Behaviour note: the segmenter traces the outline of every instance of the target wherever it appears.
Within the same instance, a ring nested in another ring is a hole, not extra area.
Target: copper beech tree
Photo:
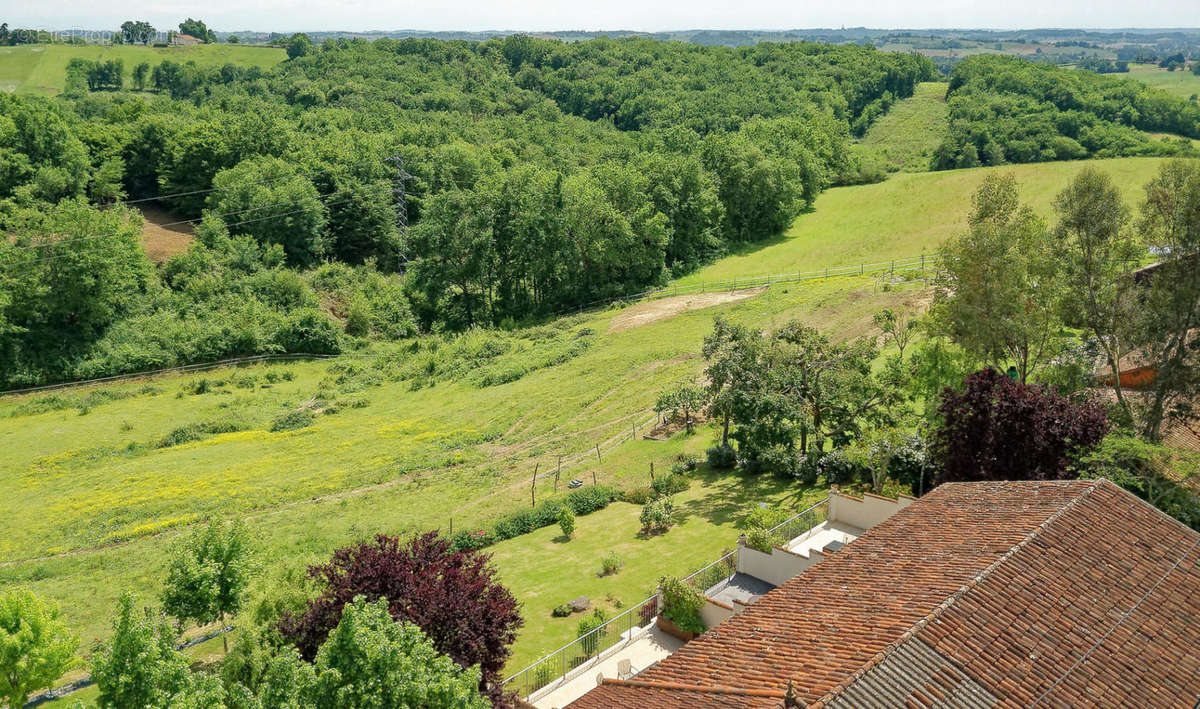
[[[360,595],[371,601],[386,598],[392,618],[416,624],[432,641],[435,648],[465,668],[478,665],[482,671],[480,689],[497,706],[509,706],[500,688],[501,673],[522,621],[515,598],[499,581],[488,555],[471,550],[453,551],[450,542],[433,531],[404,541],[395,536],[379,535],[372,540],[335,551],[329,563],[309,568],[309,573],[323,589],[300,616],[284,616],[278,630],[298,648],[305,659],[311,660],[330,632],[338,625],[345,605]]]
[[[939,412],[944,422],[934,435],[933,448],[941,468],[938,482],[993,480],[1056,480],[1078,477],[1069,469],[1074,457],[1088,451],[1103,439],[1109,428],[1103,407],[1096,401],[1076,402],[1044,386],[1019,383],[991,368],[968,375],[963,393],[948,387],[942,392]]]

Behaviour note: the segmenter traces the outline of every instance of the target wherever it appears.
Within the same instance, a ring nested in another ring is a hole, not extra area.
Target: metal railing
[[[658,614],[660,595],[656,593],[587,633],[533,663],[517,673],[505,679],[503,685],[506,691],[516,691],[520,697],[525,698],[557,682],[575,678],[574,671],[593,660],[610,652],[615,648],[633,642],[636,631],[650,624]]]
[[[768,530],[768,534],[777,535],[783,538],[786,544],[808,532],[827,519],[829,498],[827,497]]]
[[[717,560],[682,578],[681,581],[703,594],[707,589],[731,576],[736,572],[737,564],[737,551],[734,549],[726,553]]]

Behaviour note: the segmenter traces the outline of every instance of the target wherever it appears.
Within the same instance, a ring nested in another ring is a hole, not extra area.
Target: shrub
[[[776,533],[770,532],[766,528],[759,526],[754,526],[746,534],[747,539],[746,544],[749,547],[764,553],[770,553],[773,547],[782,545],[785,541],[780,534]]]
[[[644,506],[639,517],[643,532],[648,534],[666,532],[674,523],[674,509],[673,500],[669,497],[650,502]]]
[[[610,552],[601,559],[601,569],[600,576],[609,576],[618,572],[621,568],[623,564],[615,552]]]
[[[751,529],[755,527],[760,527],[764,529],[769,529],[778,525],[787,520],[791,515],[790,511],[777,507],[755,507],[745,518],[742,525],[744,528]]]
[[[577,515],[585,515],[605,508],[613,501],[620,498],[621,494],[618,488],[606,485],[593,485],[572,491],[567,495],[566,502]]]
[[[686,491],[690,486],[690,480],[681,474],[672,473],[672,474],[655,478],[651,483],[651,487],[654,493],[655,498],[665,497]]]
[[[208,436],[245,430],[246,426],[241,422],[234,420],[214,420],[195,423],[174,429],[156,443],[156,447],[165,448],[200,440]]]
[[[710,467],[717,469],[729,469],[735,466],[737,462],[737,455],[735,449],[729,444],[711,446],[706,453],[708,463]]]
[[[706,629],[700,612],[704,604],[704,599],[697,590],[674,577],[661,577],[659,583],[659,588],[662,595],[662,615],[682,630],[695,633],[703,633]]]
[[[821,456],[818,465],[820,471],[825,477],[827,485],[848,485],[860,476],[860,467],[843,449],[834,449]]]
[[[558,512],[557,521],[559,526],[565,538],[572,539],[576,526],[576,516],[570,505],[563,505]]]
[[[623,498],[625,502],[637,505],[644,505],[655,498],[655,493],[653,488],[648,485],[644,486],[640,486],[624,493]]]
[[[568,604],[561,604],[552,608],[552,617],[568,617],[572,612],[572,607]]]
[[[595,608],[591,616],[583,619],[579,623],[576,636],[583,639],[581,646],[587,656],[592,656],[599,650],[601,641],[607,634],[607,628],[601,628],[607,620],[606,614],[599,608]]]
[[[696,470],[699,464],[700,460],[697,456],[689,454],[679,454],[671,467],[672,474],[681,475],[686,475]]]
[[[565,504],[577,515],[585,515],[604,508],[614,500],[621,498],[621,492],[617,487],[602,485],[594,485],[573,491],[562,500],[549,500],[533,508],[523,508],[499,520],[493,528],[494,535],[493,542],[501,541],[531,532],[537,529],[558,523],[559,511]]]
[[[495,542],[495,536],[492,531],[483,529],[465,530],[455,534],[452,538],[452,547],[455,551],[468,550],[477,550],[488,546]]]
[[[801,462],[804,458],[796,449],[780,444],[775,444],[757,451],[753,457],[746,456],[741,462],[742,467],[752,473],[771,473],[791,477],[799,477]]]
[[[289,411],[279,415],[274,419],[270,430],[273,432],[279,432],[304,428],[313,424],[315,420],[313,413],[307,409]]]
[[[894,450],[888,469],[888,474],[914,494],[922,494],[932,489],[932,480],[936,473],[936,466],[929,453],[924,439],[918,435],[911,435],[904,438],[900,447]]]

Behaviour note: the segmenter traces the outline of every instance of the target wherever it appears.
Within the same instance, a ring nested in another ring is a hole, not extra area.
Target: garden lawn
[[[1122,158],[1104,160],[1045,163],[896,175],[879,184],[833,188],[819,195],[811,212],[801,215],[784,235],[772,241],[747,247],[676,282],[682,286],[749,277],[817,271],[826,267],[850,266],[932,254],[946,240],[964,231],[973,193],[986,175],[999,172],[1015,174],[1020,186],[1022,199],[1045,217],[1051,220],[1053,199],[1082,168],[1092,166],[1111,174],[1132,209],[1142,197],[1144,185],[1155,175],[1162,158]]]
[[[113,46],[91,45],[40,44],[0,48],[0,91],[51,95],[59,93],[65,88],[67,64],[74,58],[105,61],[113,59],[123,59],[127,86],[131,85],[132,70],[137,63],[148,62],[153,66],[167,59],[177,62],[193,61],[200,66],[221,66],[227,63],[243,66],[269,67],[284,60],[287,54],[283,49],[263,46],[219,44],[161,48],[119,45]]]
[[[741,521],[760,501],[800,511],[826,495],[824,490],[801,488],[792,481],[769,476],[760,477],[706,472],[697,474],[690,489],[674,497],[681,522],[664,534],[651,536],[640,535],[640,506],[619,502],[601,511],[578,518],[574,538],[567,541],[556,525],[499,544],[489,549],[505,583],[521,601],[526,626],[514,647],[507,674],[512,674],[576,638],[579,621],[592,614],[590,610],[563,618],[552,617],[552,608],[583,595],[611,618],[650,596],[662,575],[684,576],[701,568],[735,547]],[[624,565],[617,574],[599,577],[602,557],[613,551]],[[691,437],[689,449],[709,444],[715,431],[701,431]]]
[[[916,87],[913,96],[896,102],[885,115],[878,118],[859,142],[860,150],[881,160],[890,172],[923,172],[929,169],[935,149],[940,145],[948,129],[948,111],[945,96],[948,84],[941,82],[924,82]]]

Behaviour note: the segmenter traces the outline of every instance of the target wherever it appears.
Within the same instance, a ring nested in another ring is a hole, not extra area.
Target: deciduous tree
[[[15,589],[0,594],[0,698],[12,709],[22,709],[31,692],[49,687],[76,662],[75,652],[79,643],[70,633],[57,607],[40,599],[27,590]]]
[[[512,594],[499,582],[489,556],[472,551],[451,551],[450,542],[431,532],[404,542],[397,538],[380,534],[372,541],[337,550],[329,563],[309,569],[323,589],[301,616],[285,616],[279,627],[283,635],[295,643],[305,657],[316,657],[317,650],[342,617],[343,609],[358,595],[372,601],[386,597],[392,618],[417,625],[430,637],[435,647],[463,667],[481,666],[480,688],[494,701],[503,701],[499,679],[522,621]]]
[[[168,564],[162,599],[164,609],[171,615],[181,620],[203,625],[220,619],[223,627],[226,615],[236,615],[249,580],[248,540],[244,529],[238,522],[227,524],[214,518],[173,549]],[[226,637],[221,636],[227,654],[228,646]]]
[[[932,448],[941,467],[937,482],[992,480],[1051,480],[1077,477],[1069,468],[1072,461],[1098,443],[1109,430],[1103,406],[1094,401],[1076,402],[1038,385],[1019,383],[991,368],[970,374],[961,393],[949,388],[943,391],[939,411],[943,421],[933,435]]]
[[[948,242],[941,250],[940,271],[935,280],[935,300],[931,310],[931,322],[936,331],[946,335],[978,359],[1001,367],[1010,363],[1016,366],[1022,382],[1051,360],[1061,347],[1061,325],[1057,310],[1061,281],[1057,278],[1055,261],[1046,255],[1054,248],[1044,222],[1027,207],[1019,204],[1016,180],[1012,175],[988,176],[975,194],[968,232]]]

